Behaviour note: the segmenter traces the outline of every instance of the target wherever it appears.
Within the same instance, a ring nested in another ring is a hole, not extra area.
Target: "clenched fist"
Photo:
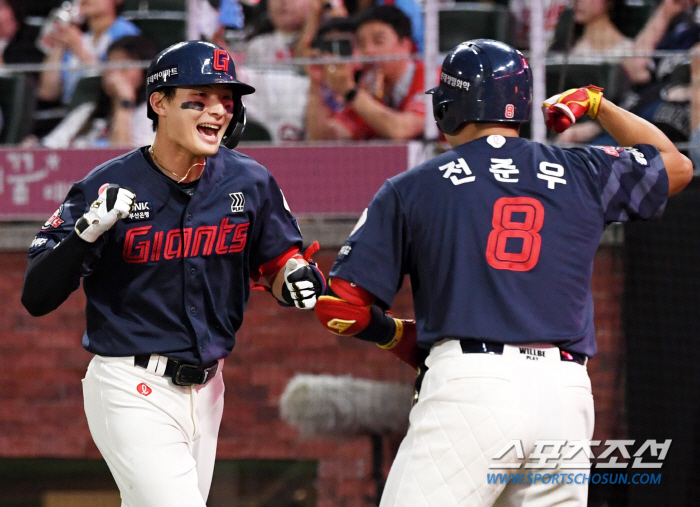
[[[545,122],[548,129],[558,133],[563,132],[576,122],[577,119],[586,114],[595,119],[597,115],[603,96],[603,88],[592,85],[576,89],[571,89],[551,97],[544,102],[542,106]]]
[[[135,200],[135,194],[130,190],[115,184],[105,184],[100,189],[98,197],[91,205],[87,212],[76,222],[75,230],[80,237],[84,240],[91,243],[95,242],[99,236],[109,229],[120,219],[128,217]]]
[[[293,305],[301,309],[313,309],[318,299],[325,291],[325,278],[314,264],[308,264],[299,263],[296,258],[292,258],[287,261],[284,271],[284,277],[285,283],[282,291],[285,302],[290,305]]]

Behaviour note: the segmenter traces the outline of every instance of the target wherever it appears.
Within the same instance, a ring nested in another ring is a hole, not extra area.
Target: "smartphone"
[[[351,56],[353,51],[351,39],[333,39],[331,40],[321,40],[314,44],[314,47],[323,53],[329,53],[338,56]]]

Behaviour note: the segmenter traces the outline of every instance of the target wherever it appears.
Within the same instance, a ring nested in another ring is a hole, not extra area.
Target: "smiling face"
[[[223,136],[233,116],[234,104],[234,96],[230,86],[223,84],[176,88],[173,98],[164,98],[162,92],[156,92],[151,95],[151,105],[159,117],[157,136],[179,153],[189,155],[193,158],[211,156],[216,154]]]

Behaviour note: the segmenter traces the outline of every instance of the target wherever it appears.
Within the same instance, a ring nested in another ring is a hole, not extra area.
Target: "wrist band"
[[[133,109],[137,106],[136,105],[134,101],[126,100],[122,100],[119,102],[119,106],[126,109]]]

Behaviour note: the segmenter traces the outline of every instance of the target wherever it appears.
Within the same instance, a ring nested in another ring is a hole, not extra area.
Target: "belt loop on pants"
[[[170,377],[172,381],[175,385],[181,386],[204,385],[216,375],[219,363],[216,361],[206,366],[199,366],[182,361],[154,354],[143,354],[134,356],[134,365],[143,368],[156,375]]]
[[[477,339],[468,338],[458,339],[463,353],[482,353],[502,355],[506,344],[500,343],[481,341]],[[559,357],[561,361],[574,362],[585,366],[588,361],[588,357],[583,354],[559,349]],[[518,344],[508,344],[509,346],[518,347]],[[519,345],[523,347],[527,347],[527,345]]]

